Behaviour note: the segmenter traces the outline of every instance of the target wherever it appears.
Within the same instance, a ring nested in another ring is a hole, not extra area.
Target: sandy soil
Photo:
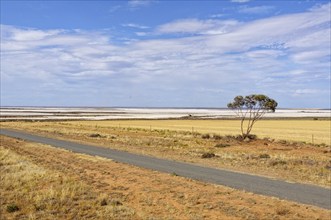
[[[226,187],[207,184],[177,176],[159,173],[99,158],[73,153],[39,144],[25,142],[1,136],[1,146],[17,153],[27,158],[31,161],[39,166],[65,174],[89,185],[95,190],[104,193],[118,203],[135,210],[135,215],[130,219],[325,219],[329,219],[331,211],[310,206],[298,204],[269,197],[256,195],[232,189]],[[10,214],[6,216],[10,219]]]

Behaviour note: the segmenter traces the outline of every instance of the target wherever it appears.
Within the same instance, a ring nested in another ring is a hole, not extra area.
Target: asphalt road
[[[115,161],[162,172],[169,173],[176,173],[177,175],[197,180],[225,186],[264,195],[276,197],[297,202],[316,206],[327,209],[331,209],[331,190],[329,189],[312,185],[293,183],[252,175],[205,167],[192,164],[157,158],[130,153],[106,148],[66,141],[34,135],[23,132],[4,129],[0,129],[0,134],[7,136],[49,145],[69,150],[74,152],[103,157],[111,159]]]

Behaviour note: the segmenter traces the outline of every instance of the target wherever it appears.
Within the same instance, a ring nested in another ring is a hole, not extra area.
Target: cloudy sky
[[[281,108],[330,108],[330,10],[331,6],[330,1],[264,1],[250,0],[198,1],[133,0],[129,1],[1,1],[1,106],[124,106],[147,107],[224,107],[237,95],[247,95],[255,93],[262,93],[277,100]]]

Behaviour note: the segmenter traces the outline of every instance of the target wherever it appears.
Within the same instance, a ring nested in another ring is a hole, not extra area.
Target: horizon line
[[[187,107],[181,107],[161,106],[157,107],[143,106],[145,107],[139,106],[22,106],[1,106],[0,104],[0,109],[3,108],[74,108],[122,108],[141,109],[224,109],[222,110],[227,109],[232,110],[226,107],[195,107],[191,106]],[[331,110],[331,108],[323,108],[317,107],[313,108],[303,107],[290,107],[292,108],[285,107],[277,108],[278,109],[287,110],[293,109],[312,110]]]

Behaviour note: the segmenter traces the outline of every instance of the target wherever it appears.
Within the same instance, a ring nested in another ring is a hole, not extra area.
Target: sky
[[[330,108],[331,30],[331,1],[260,1],[256,0],[180,1],[151,0],[109,1],[31,1],[1,0],[1,106],[68,106],[119,107],[207,107],[220,108],[225,107],[236,95],[264,94],[276,100],[280,108]]]

